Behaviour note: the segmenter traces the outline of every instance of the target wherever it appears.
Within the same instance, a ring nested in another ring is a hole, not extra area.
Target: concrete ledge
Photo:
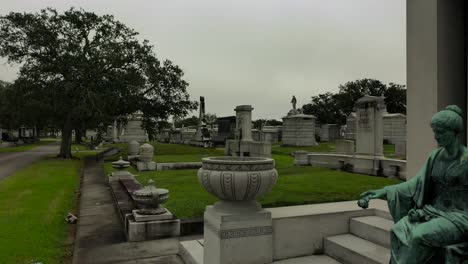
[[[350,165],[348,171],[358,173],[373,175],[377,175],[389,177],[397,177],[403,180],[406,180],[406,161],[404,160],[393,159],[377,156],[355,155],[351,155],[335,153],[305,153],[300,151],[296,151],[294,164],[304,166],[308,165],[313,166],[320,166],[335,169],[342,169],[343,165]]]
[[[198,169],[202,167],[202,162],[179,162],[175,163],[157,163],[156,166],[157,168],[155,169],[159,171],[162,170],[173,170],[192,169]]]

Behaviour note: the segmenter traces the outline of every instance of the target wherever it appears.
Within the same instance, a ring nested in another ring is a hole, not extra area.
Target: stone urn
[[[148,185],[141,189],[131,193],[132,198],[135,202],[138,208],[139,208],[138,213],[144,215],[153,215],[162,214],[166,212],[165,208],[161,206],[169,197],[169,192],[167,189],[157,188],[153,180],[149,180]]]
[[[112,167],[118,170],[116,171],[115,171],[110,175],[113,176],[117,176],[121,177],[125,176],[130,177],[132,176],[129,172],[124,169],[128,168],[130,166],[130,162],[128,161],[123,160],[122,156],[121,155],[118,161],[116,161],[112,162]]]
[[[144,144],[139,147],[140,153],[140,155],[139,160],[145,162],[149,162],[153,161],[154,153],[154,148],[151,144],[147,143]]]
[[[134,141],[129,142],[128,147],[128,154],[129,156],[133,156],[138,155],[138,150],[139,152],[140,145],[137,141],[133,140]]]
[[[261,210],[260,204],[256,202],[257,198],[266,194],[271,191],[277,180],[278,174],[275,168],[275,162],[272,158],[254,157],[238,157],[226,156],[224,157],[210,157],[202,159],[202,167],[198,172],[198,179],[200,183],[206,191],[220,199],[214,206],[218,211],[257,211]]]
[[[119,170],[122,170],[129,167],[130,166],[130,162],[123,160],[122,156],[120,156],[118,161],[116,161],[112,162],[112,167]]]

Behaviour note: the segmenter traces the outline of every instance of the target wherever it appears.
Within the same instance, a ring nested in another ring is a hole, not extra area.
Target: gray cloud
[[[47,6],[54,7],[59,10],[65,10],[72,6],[81,7],[99,14],[112,14],[119,20],[138,31],[143,39],[148,39],[154,46],[159,58],[172,60],[185,71],[185,79],[190,83],[189,92],[194,100],[203,95],[206,99],[206,111],[222,116],[234,114],[234,106],[242,104],[252,104],[254,108],[253,118],[281,118],[290,108],[290,97],[294,94],[298,99],[298,106],[310,101],[310,96],[329,91],[336,92],[339,84],[361,78],[376,78],[384,82],[406,83],[405,16],[406,9],[404,0],[258,0],[221,1],[217,0],[167,0],[149,1],[145,0],[127,1],[104,0],[98,1],[60,0],[16,0],[2,3],[1,15],[11,11],[36,11]],[[14,80],[17,69],[4,64],[0,62],[0,80]]]

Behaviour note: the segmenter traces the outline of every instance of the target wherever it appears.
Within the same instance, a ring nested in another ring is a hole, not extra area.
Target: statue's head
[[[434,132],[434,136],[438,144],[443,147],[451,144],[456,139],[458,134],[463,131],[463,125],[462,110],[458,106],[454,105],[448,105],[444,110],[440,111],[433,115],[431,122],[431,126]]]

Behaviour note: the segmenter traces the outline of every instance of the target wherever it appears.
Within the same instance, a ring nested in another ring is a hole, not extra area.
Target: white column
[[[408,178],[413,177],[423,164],[433,149],[437,147],[430,125],[432,115],[445,108],[446,105],[455,104],[461,107],[465,113],[467,108],[466,87],[467,79],[465,33],[465,5],[463,0],[407,0],[407,130],[407,164]]]
[[[253,141],[252,134],[252,111],[254,108],[253,109],[251,105],[240,105],[242,106],[238,106],[234,109],[236,112],[236,133],[239,133],[240,130],[242,134],[241,137],[241,141],[244,142],[249,141]]]

